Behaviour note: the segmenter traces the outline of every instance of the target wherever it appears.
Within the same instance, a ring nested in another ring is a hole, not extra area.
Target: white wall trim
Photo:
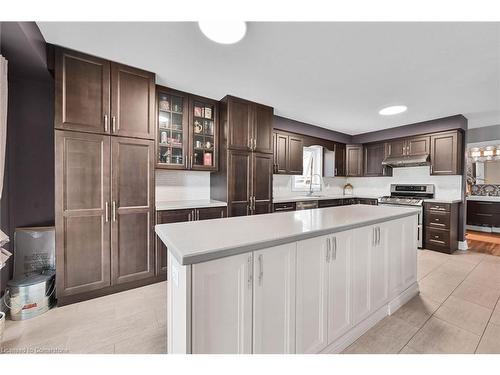
[[[458,250],[461,251],[467,251],[468,249],[468,245],[467,240],[463,240],[465,241],[458,241]]]

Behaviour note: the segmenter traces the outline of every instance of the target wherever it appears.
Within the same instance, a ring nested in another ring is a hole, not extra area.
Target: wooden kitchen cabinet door
[[[55,125],[57,129],[78,131],[102,134],[110,134],[110,62],[96,57],[61,48],[56,48],[55,53]]]
[[[254,252],[254,266],[253,277],[254,287],[253,296],[254,300],[253,307],[253,354],[295,354],[295,321],[296,243],[291,243],[271,248]]]
[[[385,167],[382,163],[385,158],[386,147],[385,143],[372,143],[364,146],[364,176],[383,176],[392,175],[392,168]]]
[[[110,270],[110,148],[110,137],[102,135],[55,130],[55,191],[56,207],[55,211],[56,241],[57,294],[58,298],[104,288],[111,285]]]
[[[346,145],[346,175],[352,177],[358,177],[363,175],[363,149],[362,145]]]
[[[250,152],[244,151],[228,151],[228,175],[230,176],[228,179],[228,216],[245,216],[250,214],[250,202],[252,178],[251,173],[251,169],[252,157]]]
[[[456,175],[461,174],[463,155],[458,152],[460,144],[460,148],[461,150],[462,139],[462,135],[457,131],[451,131],[447,132],[439,133],[431,135],[430,139],[431,145],[430,149],[431,157],[431,175]]]
[[[390,226],[398,225],[393,221],[387,224],[385,223],[377,224],[373,229],[376,240],[370,249],[371,254],[369,258],[370,268],[370,308],[372,312],[375,311],[387,302],[389,295],[389,274],[388,251],[389,248],[388,243],[393,239],[389,237],[390,231],[389,225]]]
[[[351,296],[351,259],[353,236],[353,231],[347,231],[336,233],[331,238],[332,248],[328,265],[328,343],[330,344],[346,332],[352,325]]]
[[[254,151],[258,152],[267,153],[273,153],[273,119],[274,115],[273,113],[273,109],[274,108],[259,104],[255,104],[254,109],[254,127],[253,136],[255,140],[255,146]]]
[[[276,168],[275,173],[280,174],[287,174],[288,164],[288,136],[279,133],[275,133],[275,160]]]
[[[112,281],[117,284],[148,278],[154,276],[154,235],[153,231],[154,223],[154,142],[145,140],[119,137],[112,137],[111,146],[112,162],[112,175],[111,206],[112,218]]]
[[[370,272],[371,266],[370,262],[371,250],[373,243],[373,227],[364,227],[356,229],[356,235],[354,239],[354,245],[352,255],[351,271],[352,279],[352,318],[353,324],[357,324],[369,315],[371,311],[370,284]]]
[[[297,262],[296,301],[296,354],[314,354],[319,352],[327,346],[327,333],[328,283],[326,258],[327,248],[327,236],[323,236],[297,242]]]
[[[298,175],[302,175],[303,171],[303,138],[290,135],[288,138],[288,161],[287,174]]]
[[[251,252],[197,264],[192,265],[192,354],[250,354],[252,350],[252,293],[253,287],[252,276],[253,260]]]
[[[252,195],[255,200],[255,206],[253,211],[252,209],[252,214],[257,214],[272,213],[272,189],[273,159],[272,154],[256,153],[252,153]]]
[[[335,164],[334,175],[337,176],[346,176],[346,145],[344,144],[339,143],[335,143],[334,147],[335,157]]]
[[[407,140],[407,156],[413,156],[428,155],[430,152],[430,136],[419,136],[417,137],[412,137]]]
[[[253,106],[251,102],[233,97],[228,97],[228,102],[227,106],[228,114],[228,137],[227,141],[228,143],[227,148],[233,150],[250,150],[250,140],[252,136],[254,124],[253,121],[252,108]]]
[[[197,209],[197,220],[200,220],[215,219],[227,217],[227,208],[225,207],[211,207],[209,208],[203,208]]]
[[[406,145],[407,147],[406,139],[396,139],[388,142],[387,143],[387,157],[389,158],[401,157],[406,155]]]
[[[121,136],[148,139],[155,139],[155,74],[135,68],[115,63],[111,63],[111,80],[112,86],[111,97],[112,103],[111,130],[112,134]]]

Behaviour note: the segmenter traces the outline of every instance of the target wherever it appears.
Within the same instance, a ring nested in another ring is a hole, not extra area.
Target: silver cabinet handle
[[[108,116],[106,113],[104,116],[104,130],[107,134],[108,130]]]
[[[259,285],[262,285],[263,277],[263,256],[261,253],[258,258],[259,262],[259,278],[258,276],[259,281]]]
[[[336,168],[334,168],[334,176],[337,176],[338,175],[338,171],[337,173],[338,169]]]
[[[256,205],[256,199],[254,195],[253,197],[253,210],[255,213]]]
[[[107,202],[105,202],[105,222],[107,223],[109,220],[109,203]]]
[[[252,259],[252,255],[249,255],[247,262],[248,268],[248,288],[251,289],[252,289],[253,271]]]
[[[197,209],[196,211],[197,217],[198,222],[199,220],[199,209]]]
[[[112,116],[112,132],[115,133],[116,133],[116,116]]]
[[[431,163],[430,168],[430,174],[434,173],[433,172],[433,167]]]
[[[190,159],[190,168],[194,167],[193,166],[193,157],[191,154]]]
[[[188,221],[191,221],[191,216],[192,212],[188,213]]]
[[[221,218],[224,218],[224,210],[221,210]]]
[[[253,149],[255,152],[256,149],[256,145],[257,147],[256,142],[256,138],[253,139],[254,145]]]
[[[117,218],[116,220],[116,210],[117,208],[116,201],[113,201],[112,204],[112,220],[116,222]]]
[[[326,263],[329,263],[330,261],[330,257],[331,241],[330,237],[327,237],[326,240]]]
[[[333,250],[333,257],[332,255],[333,260],[336,260],[337,246],[337,238],[335,237],[332,239],[334,240],[333,243],[334,243]]]

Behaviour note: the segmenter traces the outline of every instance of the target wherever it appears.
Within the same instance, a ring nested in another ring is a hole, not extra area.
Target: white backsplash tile
[[[353,193],[357,195],[378,196],[390,195],[390,185],[395,183],[402,184],[435,184],[435,198],[440,199],[461,199],[462,183],[462,176],[458,175],[446,176],[430,176],[430,166],[423,166],[417,167],[393,168],[393,177],[362,177],[348,178],[342,177],[328,178],[324,178],[322,193],[335,195],[336,194],[342,194],[343,186],[348,182],[352,184],[354,188]],[[273,198],[299,195],[302,193],[293,192],[291,189],[292,176],[278,175],[274,175],[273,182]]]
[[[168,201],[191,200],[201,200],[210,199],[210,172],[192,171],[178,171],[156,170],[156,201]]]

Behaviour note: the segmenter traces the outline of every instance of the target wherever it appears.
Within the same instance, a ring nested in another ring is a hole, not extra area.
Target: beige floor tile
[[[493,309],[497,301],[500,296],[500,288],[493,288],[486,286],[470,282],[466,280],[452,293],[453,296],[458,297],[464,300],[475,303],[490,309]]]
[[[475,252],[467,251],[456,251],[451,255],[452,259],[460,261],[468,262],[470,263],[477,264],[481,262],[485,256],[485,254]]]
[[[477,349],[476,353],[489,354],[500,354],[500,325],[489,323]]]
[[[500,262],[500,256],[490,255],[491,254],[486,254],[482,260],[483,262],[494,263],[499,264]]]
[[[477,335],[482,335],[490,317],[492,312],[492,310],[468,301],[452,296],[450,296],[434,314],[436,317],[447,322],[469,331]]]
[[[467,281],[478,285],[482,285],[493,288],[500,288],[500,264],[481,262],[466,278]]]
[[[490,322],[496,324],[496,325],[500,325],[500,299],[497,303],[492,315],[490,318]]]
[[[457,327],[451,324],[434,317],[431,317],[416,335],[409,341],[408,346],[417,351],[422,353],[437,354],[457,354],[474,353],[476,347],[481,337],[470,332]]]
[[[362,336],[354,343],[343,352],[347,354],[360,354],[364,353],[383,354],[395,354],[399,352],[413,335],[417,332],[417,328],[398,318],[393,316],[388,316],[379,322]]]
[[[417,328],[420,328],[430,317],[437,309],[439,307],[439,303],[433,300],[422,295],[417,295],[404,305],[397,310],[392,316],[396,317],[408,323]]]
[[[429,279],[429,276],[418,282],[419,286],[420,294],[425,297],[429,298],[437,302],[441,303],[448,298],[457,286],[453,283],[449,284],[446,280],[441,280],[441,282],[431,279]]]
[[[115,344],[115,353],[120,354],[158,354],[167,353],[167,340],[166,329],[153,328],[151,329],[145,330],[136,336],[129,339],[120,341]]]
[[[456,276],[459,280],[461,277],[462,281],[476,266],[475,264],[467,262],[459,261],[451,259],[439,266],[436,270],[437,272],[441,272],[449,276],[454,277]]]
[[[414,349],[408,346],[406,346],[398,353],[401,354],[421,354],[421,353]]]

